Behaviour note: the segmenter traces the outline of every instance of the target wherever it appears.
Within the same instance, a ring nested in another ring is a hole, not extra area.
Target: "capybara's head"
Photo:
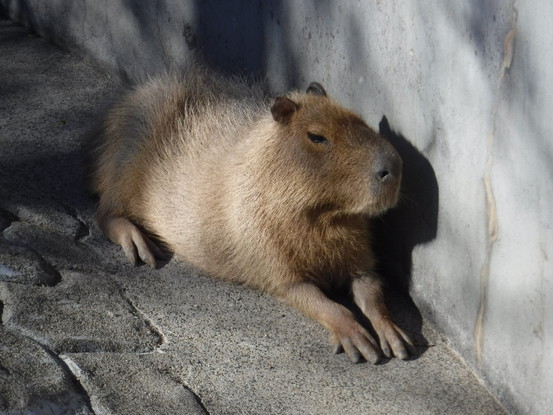
[[[333,211],[337,210],[349,214],[363,213],[374,216],[382,213],[397,204],[402,172],[402,159],[389,142],[369,127],[360,117],[338,105],[328,97],[323,87],[317,83],[311,83],[305,93],[294,92],[285,96],[277,97],[271,109],[273,117],[279,126],[279,138],[286,141],[280,148],[288,163],[291,176],[301,177],[301,191],[311,198],[313,208]]]

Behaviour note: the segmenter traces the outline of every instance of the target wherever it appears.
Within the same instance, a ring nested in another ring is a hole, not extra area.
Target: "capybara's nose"
[[[378,180],[383,184],[390,183],[400,178],[402,170],[402,161],[399,155],[394,151],[385,151],[380,154],[377,159],[374,166],[375,175]]]

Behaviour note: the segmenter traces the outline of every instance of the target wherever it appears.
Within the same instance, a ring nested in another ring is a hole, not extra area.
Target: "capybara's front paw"
[[[406,345],[413,346],[413,342],[409,336],[400,328],[388,319],[382,319],[381,321],[373,322],[373,327],[378,336],[380,344],[380,348],[386,357],[390,358],[393,356],[403,360],[408,359],[409,355]]]
[[[381,352],[375,339],[360,324],[355,321],[349,322],[339,329],[332,333],[331,342],[335,347],[335,353],[345,352],[352,362],[356,363],[359,362],[362,356],[367,361],[374,364],[378,362],[381,356]]]

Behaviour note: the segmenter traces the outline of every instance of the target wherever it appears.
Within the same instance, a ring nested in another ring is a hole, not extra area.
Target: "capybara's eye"
[[[310,132],[307,133],[309,139],[313,142],[316,143],[322,143],[327,141],[325,137],[320,135],[315,134]]]

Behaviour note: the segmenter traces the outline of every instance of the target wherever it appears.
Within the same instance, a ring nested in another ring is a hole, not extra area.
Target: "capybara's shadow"
[[[411,282],[412,252],[415,246],[431,241],[436,237],[438,220],[437,221],[439,197],[437,179],[430,163],[404,136],[392,130],[385,115],[379,123],[379,131],[395,148],[403,159],[403,175],[400,199],[397,206],[375,221],[373,230],[374,240],[374,248],[380,263],[380,271],[395,287],[404,292],[408,292]]]
[[[373,247],[378,263],[378,271],[387,283],[387,304],[394,320],[401,327],[405,328],[412,336],[417,346],[413,358],[420,356],[426,349],[427,342],[422,333],[422,317],[409,294],[412,275],[412,256],[415,246],[433,240],[437,234],[439,193],[437,180],[430,162],[402,135],[392,130],[385,115],[379,123],[379,131],[395,148],[403,159],[403,176],[400,201],[396,207],[374,221],[372,231]]]

